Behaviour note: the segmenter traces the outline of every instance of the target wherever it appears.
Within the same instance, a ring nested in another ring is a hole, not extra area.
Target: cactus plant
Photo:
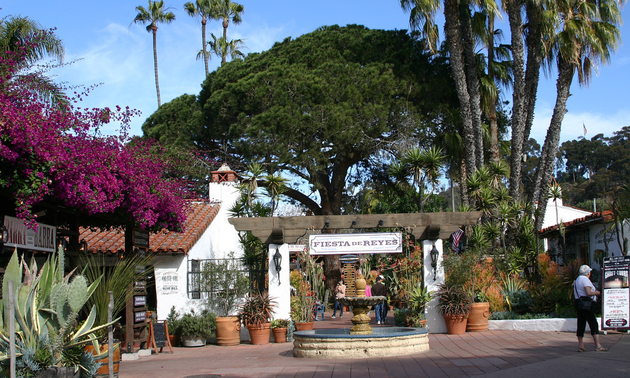
[[[77,354],[77,348],[90,343],[98,347],[98,341],[94,332],[108,327],[111,323],[95,325],[96,312],[94,305],[89,312],[87,318],[77,323],[78,315],[100,282],[100,278],[89,284],[85,277],[73,271],[64,276],[63,268],[64,252],[61,246],[56,255],[51,255],[39,271],[34,261],[29,267],[24,260],[18,261],[17,251],[14,253],[6,269],[3,285],[3,298],[1,304],[3,317],[0,321],[0,366],[3,371],[8,370],[9,351],[8,318],[8,280],[14,281],[14,286],[17,358],[22,358],[21,364],[25,376],[30,376],[34,370],[44,369],[50,366],[73,366],[75,370],[82,369],[87,372],[93,371],[94,367],[88,365],[96,359],[107,357],[107,350],[100,355],[81,358]]]

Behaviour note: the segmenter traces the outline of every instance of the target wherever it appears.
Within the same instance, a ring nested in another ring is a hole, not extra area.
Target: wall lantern
[[[431,265],[433,269],[434,277],[434,281],[436,278],[437,265],[439,256],[439,252],[434,243],[432,250],[430,251]]]
[[[278,285],[279,287],[281,283],[280,280],[280,275],[282,259],[282,255],[280,253],[278,248],[276,248],[276,251],[273,256],[273,261],[278,277],[278,281],[279,281]]]
[[[83,238],[79,244],[79,251],[83,253],[87,253],[88,249],[88,245],[86,241]]]

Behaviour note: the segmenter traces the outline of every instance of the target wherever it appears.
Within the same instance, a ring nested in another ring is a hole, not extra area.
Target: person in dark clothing
[[[372,296],[382,296],[386,297],[386,301],[375,306],[375,310],[377,322],[380,326],[382,324],[386,324],[387,308],[387,299],[388,293],[387,288],[382,282],[384,278],[381,274],[376,279],[376,283],[372,287]]]

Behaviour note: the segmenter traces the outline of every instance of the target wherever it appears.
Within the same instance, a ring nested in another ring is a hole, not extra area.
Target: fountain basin
[[[426,328],[397,327],[382,327],[373,329],[373,334],[351,334],[349,328],[339,329],[321,329],[306,331],[299,331],[294,333],[294,339],[293,356],[305,358],[356,358],[397,356],[421,353],[429,350],[429,343],[428,332]]]

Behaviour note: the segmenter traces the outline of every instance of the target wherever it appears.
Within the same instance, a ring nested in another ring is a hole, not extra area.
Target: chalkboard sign
[[[150,343],[150,348],[153,348],[157,354],[158,353],[163,351],[161,350],[166,346],[168,346],[172,354],[173,350],[169,340],[167,321],[157,321],[149,323]],[[159,352],[158,352],[157,348],[160,348]]]

